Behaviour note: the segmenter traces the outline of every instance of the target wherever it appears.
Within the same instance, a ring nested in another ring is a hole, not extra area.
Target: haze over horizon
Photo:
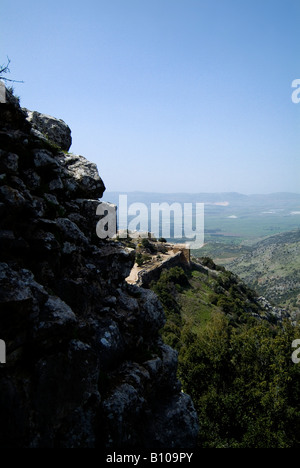
[[[255,196],[261,196],[284,195],[300,195],[300,191],[298,192],[291,192],[287,191],[281,192],[282,191],[277,192],[263,193],[245,193],[232,191],[226,192],[220,191],[222,192],[190,192],[186,191],[172,192],[159,191],[155,192],[151,191],[133,190],[122,191],[118,190],[112,190],[106,189],[104,195],[105,197],[105,193],[125,193],[135,194],[133,193],[142,194],[159,194],[170,195],[174,194],[178,195],[182,194],[191,195],[197,195],[202,194],[211,195],[209,194],[218,195],[228,195]]]
[[[11,78],[25,81],[14,86],[21,99],[21,105],[65,120],[72,129],[73,143],[71,150],[96,163],[108,191],[143,191],[159,193],[217,193],[268,194],[282,192],[299,193],[300,169],[300,105],[292,102],[292,82],[300,77],[297,45],[300,41],[300,0],[185,0],[87,0],[84,4],[78,0],[54,0],[47,2],[14,0],[5,4],[0,19],[1,63],[5,63],[7,55],[11,60]]]

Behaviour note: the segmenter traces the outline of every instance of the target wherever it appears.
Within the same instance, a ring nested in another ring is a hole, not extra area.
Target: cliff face
[[[63,152],[58,146],[68,149],[70,142],[69,128],[62,122],[50,119],[51,131],[45,131],[45,117],[22,110],[12,97],[8,96],[7,103],[0,106],[0,339],[6,342],[7,363],[0,365],[0,447],[66,447],[127,448],[131,447],[152,448],[190,448],[195,446],[198,428],[197,416],[190,397],[182,393],[177,377],[177,353],[161,341],[159,331],[165,320],[161,304],[153,292],[125,283],[134,262],[134,255],[119,243],[99,240],[96,235],[96,208],[105,188],[95,166],[82,157]]]

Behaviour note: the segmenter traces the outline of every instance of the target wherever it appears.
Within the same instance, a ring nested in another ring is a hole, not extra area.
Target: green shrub
[[[179,371],[184,390],[192,396],[198,413],[200,424],[199,443],[200,447],[217,448],[299,448],[300,444],[300,366],[296,366],[291,359],[291,343],[300,332],[288,322],[283,327],[271,325],[266,322],[249,322],[239,327],[232,327],[229,319],[222,314],[217,314],[199,334],[192,339],[190,334],[182,335]]]
[[[135,259],[138,266],[139,267],[140,267],[144,264],[143,255],[141,253],[137,253],[136,255],[136,259]]]
[[[149,255],[143,254],[139,252],[136,254],[136,258],[135,260],[138,266],[138,267],[142,267],[145,263],[151,260],[151,256]]]

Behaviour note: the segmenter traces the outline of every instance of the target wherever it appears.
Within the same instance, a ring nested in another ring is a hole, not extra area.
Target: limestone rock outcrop
[[[36,135],[39,136],[48,138],[51,142],[55,144],[60,148],[65,151],[69,151],[72,144],[71,130],[67,124],[63,120],[54,118],[54,117],[39,113],[39,112],[23,109],[27,115],[27,121],[32,125],[32,129],[36,131]]]
[[[0,339],[7,343],[7,363],[0,365],[0,448],[7,448],[130,448],[193,448],[196,442],[198,427],[197,415],[190,397],[182,393],[176,374],[178,354],[162,342],[159,332],[165,321],[162,306],[153,292],[125,283],[134,262],[134,253],[117,242],[100,240],[96,234],[96,209],[105,189],[96,167],[81,156],[66,154],[59,149],[68,145],[51,136],[47,126],[44,133],[49,135],[49,141],[39,134],[26,113],[10,98],[6,104],[0,104]]]

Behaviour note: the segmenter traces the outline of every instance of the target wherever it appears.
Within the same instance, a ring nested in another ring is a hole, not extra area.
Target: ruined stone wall
[[[166,269],[170,269],[175,267],[188,268],[189,264],[187,263],[186,258],[180,249],[175,255],[170,257],[166,260],[160,264],[153,267],[149,269],[141,270],[138,275],[138,285],[145,288],[149,287],[152,281],[157,281],[160,276],[162,271]]]
[[[191,257],[190,249],[187,248],[185,244],[174,244],[173,250],[175,254],[176,253],[181,252],[182,254],[182,263],[185,264],[190,265]]]

